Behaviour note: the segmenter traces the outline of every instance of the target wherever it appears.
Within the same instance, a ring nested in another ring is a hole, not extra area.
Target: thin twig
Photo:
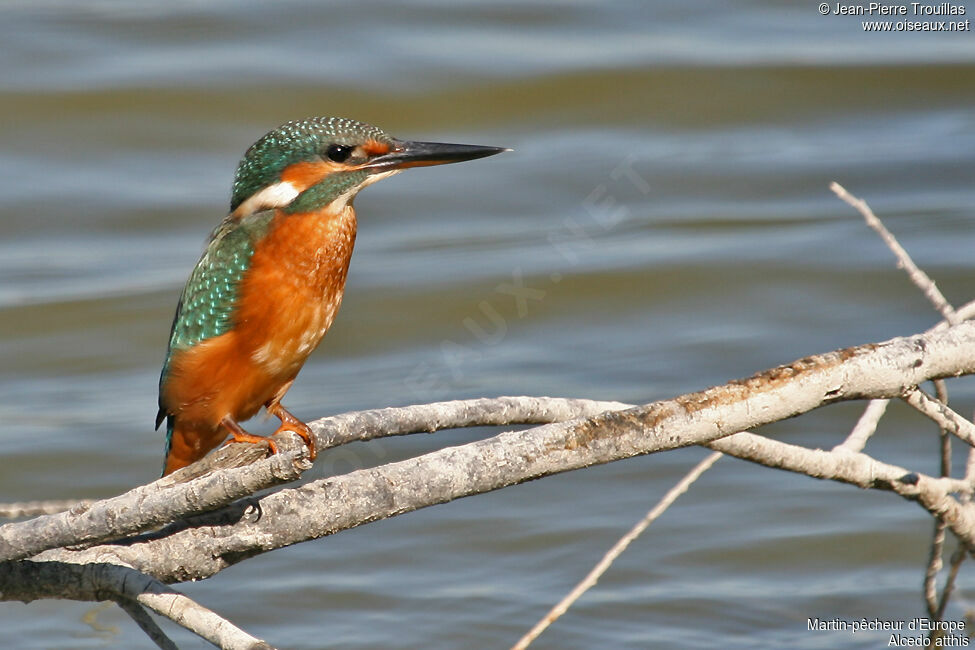
[[[960,317],[935,284],[913,261],[905,250],[864,200],[854,197],[835,181],[830,187],[840,198],[859,211],[870,228],[877,232],[898,260],[898,266],[906,271],[910,279],[923,293],[950,325],[960,322]],[[937,576],[943,566],[943,554],[946,526],[942,518],[936,516],[929,557],[924,579],[924,594],[930,616],[934,618],[939,609],[937,593]],[[950,477],[951,461],[951,441],[944,417],[939,421],[940,461],[940,472],[942,477]],[[936,410],[934,404],[926,403],[916,389],[907,401],[930,417],[935,418]],[[943,380],[937,378],[934,382],[939,402],[947,408],[947,389]],[[863,421],[874,404],[872,403],[860,420]],[[848,440],[860,441],[852,433]],[[836,449],[846,447],[845,443]]]
[[[968,551],[964,545],[959,545],[952,555],[949,571],[942,593],[941,601],[936,612],[936,620],[943,619],[945,609],[953,592],[959,570],[961,565],[968,556]]]
[[[829,187],[841,199],[857,210],[864,218],[868,226],[875,230],[896,256],[899,267],[904,269],[913,283],[918,287],[946,321],[953,325],[960,322],[957,313],[930,277],[915,264],[909,255],[900,245],[895,238],[887,229],[864,200],[854,196],[834,181]]]
[[[875,432],[879,422],[890,401],[886,399],[871,400],[851,432],[842,443],[834,447],[832,451],[841,451],[858,452],[862,451],[867,441]]]
[[[956,310],[956,314],[960,320],[967,320],[975,317],[975,300],[972,300]],[[946,321],[944,321],[935,326],[939,328],[949,327],[951,324]]]
[[[930,619],[939,620],[938,613],[940,607],[937,592],[937,577],[943,567],[943,556],[946,533],[946,523],[940,518],[935,518],[934,527],[927,566],[924,579],[924,594]],[[948,428],[943,425],[939,425],[940,473],[942,477],[949,477],[951,472],[951,438]],[[936,390],[937,400],[947,407],[948,396],[946,384],[943,380],[939,379],[933,381]]]
[[[970,484],[975,484],[975,447],[971,447],[969,451],[966,463],[965,481]]]
[[[229,621],[192,600],[183,594],[167,588],[166,592],[144,592],[137,597],[139,603],[200,636],[223,650],[275,650],[264,641],[252,636]]]
[[[714,452],[701,461],[667,492],[661,500],[628,532],[612,547],[582,581],[564,598],[554,607],[525,635],[513,646],[511,650],[524,650],[548,627],[563,614],[589,589],[596,584],[598,580],[627,547],[635,539],[656,519],[708,469],[724,455],[720,452]]]
[[[931,397],[915,386],[901,397],[907,403],[932,420],[943,429],[955,435],[969,445],[975,445],[975,425],[943,403]]]
[[[131,617],[134,621],[161,650],[179,650],[175,643],[168,637],[141,605],[126,598],[118,598],[115,603]]]
[[[940,449],[941,455],[941,476],[950,476],[951,472],[951,439],[949,430],[943,426],[939,426]],[[948,405],[948,395],[946,383],[943,379],[937,379],[932,382],[935,387],[935,395],[937,400],[946,406]]]
[[[127,599],[139,606],[143,606],[172,621],[224,650],[274,650],[269,644],[252,636],[217,614],[153,577],[131,567],[115,565],[105,567],[98,575],[98,592],[108,591],[116,595],[116,602]],[[142,628],[146,617],[135,615],[124,607]],[[147,632],[152,638],[152,625]]]
[[[971,484],[975,484],[975,446],[969,452],[966,463],[965,482]]]
[[[942,519],[936,518],[934,522],[934,528],[931,546],[923,583],[924,594],[929,616],[932,620],[937,620],[937,613],[939,608],[937,592],[937,576],[943,566],[942,554],[945,540],[946,525]]]

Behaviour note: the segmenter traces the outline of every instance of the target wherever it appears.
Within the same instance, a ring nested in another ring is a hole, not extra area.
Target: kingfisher
[[[397,140],[375,126],[340,117],[314,117],[289,122],[259,138],[245,153],[235,172],[229,213],[212,232],[205,249],[181,293],[170,333],[168,352],[161,373],[156,428],[167,421],[164,476],[199,459],[230,436],[234,442],[267,443],[272,454],[278,450],[271,439],[250,434],[240,425],[263,408],[282,422],[276,432],[291,431],[303,438],[313,460],[316,454],[311,429],[280,403],[312,351],[316,348],[331,325],[341,303],[357,230],[353,201],[359,190],[406,168],[460,162],[498,154],[509,149],[496,147]]]

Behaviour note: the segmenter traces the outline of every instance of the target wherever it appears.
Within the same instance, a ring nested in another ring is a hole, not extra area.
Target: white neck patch
[[[285,207],[293,201],[300,193],[292,183],[283,181],[266,187],[251,196],[237,207],[233,214],[238,217],[247,216],[263,210]]]

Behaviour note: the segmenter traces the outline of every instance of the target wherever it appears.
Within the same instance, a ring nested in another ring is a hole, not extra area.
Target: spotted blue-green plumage
[[[232,324],[231,318],[238,291],[239,281],[249,266],[257,241],[266,233],[268,225],[273,217],[273,212],[267,211],[239,220],[225,220],[213,233],[206,250],[191,275],[183,291],[171,333],[170,349],[193,346],[201,341],[218,336],[229,330]]]

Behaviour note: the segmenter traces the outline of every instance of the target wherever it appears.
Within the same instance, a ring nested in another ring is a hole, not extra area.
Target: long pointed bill
[[[377,157],[368,162],[363,168],[377,172],[403,169],[413,167],[438,165],[466,161],[490,156],[510,150],[505,148],[473,145],[406,141],[397,141],[389,153]]]

